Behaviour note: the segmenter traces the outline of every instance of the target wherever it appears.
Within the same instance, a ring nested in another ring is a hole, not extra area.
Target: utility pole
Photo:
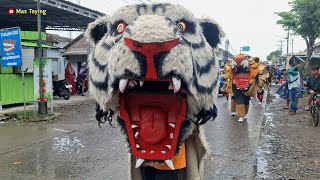
[[[287,35],[286,40],[287,38],[287,56],[289,53],[289,41],[290,31],[288,27]]]
[[[280,44],[280,49],[282,55],[283,52],[283,40],[281,40],[277,42],[281,43]]]
[[[228,62],[229,58],[229,42],[228,38],[225,42],[225,62]]]
[[[39,112],[39,114],[47,114],[47,102],[42,98],[44,97],[43,90],[43,70],[42,53],[42,44],[41,29],[42,31],[41,24],[41,13],[38,13],[37,15],[37,19],[38,37],[38,51],[39,69],[39,90],[40,100],[38,104]],[[39,12],[41,9],[41,7],[40,0],[37,0],[37,8]]]
[[[294,53],[294,39],[292,37],[292,56]]]

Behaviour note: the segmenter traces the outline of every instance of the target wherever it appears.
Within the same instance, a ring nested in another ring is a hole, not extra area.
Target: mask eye
[[[117,31],[119,34],[123,33],[126,27],[126,24],[122,22],[118,24],[117,27]]]
[[[186,24],[184,23],[186,22],[181,22],[183,21],[179,22],[177,25],[177,29],[178,27],[179,32],[185,32],[187,28]]]

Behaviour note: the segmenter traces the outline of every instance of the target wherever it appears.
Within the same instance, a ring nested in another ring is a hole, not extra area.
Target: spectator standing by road
[[[280,81],[282,77],[282,73],[280,69],[279,68],[276,70],[276,74],[278,82],[280,82]]]
[[[82,87],[81,91],[81,95],[84,96],[85,89],[87,77],[87,71],[86,64],[82,64],[82,68],[81,66],[80,70],[77,80],[81,81]]]
[[[320,84],[319,66],[313,66],[311,70],[311,74],[306,80],[306,85],[308,89],[309,96],[308,97],[308,107],[305,109],[309,111],[312,100],[314,94],[316,93],[320,93],[320,87],[319,82]]]
[[[69,61],[65,69],[65,77],[68,83],[68,84],[72,85],[71,94],[72,95],[74,95],[76,93],[75,80],[76,77],[74,68],[73,68],[71,63]]]
[[[289,69],[287,77],[288,86],[290,99],[291,100],[290,104],[290,108],[289,115],[295,115],[297,110],[297,96],[299,89],[299,88],[301,84],[300,75],[297,67],[293,67]]]

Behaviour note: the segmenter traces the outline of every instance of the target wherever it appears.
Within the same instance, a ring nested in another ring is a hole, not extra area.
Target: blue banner
[[[244,51],[250,51],[250,46],[245,46],[241,47],[241,50]]]
[[[22,59],[21,48],[20,29],[18,28],[12,28],[10,29],[5,29],[1,31],[0,32],[0,48],[2,63],[2,67],[15,66],[22,66]]]

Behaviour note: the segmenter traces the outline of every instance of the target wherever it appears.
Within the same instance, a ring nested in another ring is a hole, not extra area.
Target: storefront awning
[[[22,46],[31,47],[38,47],[37,43],[35,42],[26,42],[22,41],[21,44]],[[48,48],[53,49],[58,48],[58,47],[50,45],[44,44],[42,44],[42,48]]]

